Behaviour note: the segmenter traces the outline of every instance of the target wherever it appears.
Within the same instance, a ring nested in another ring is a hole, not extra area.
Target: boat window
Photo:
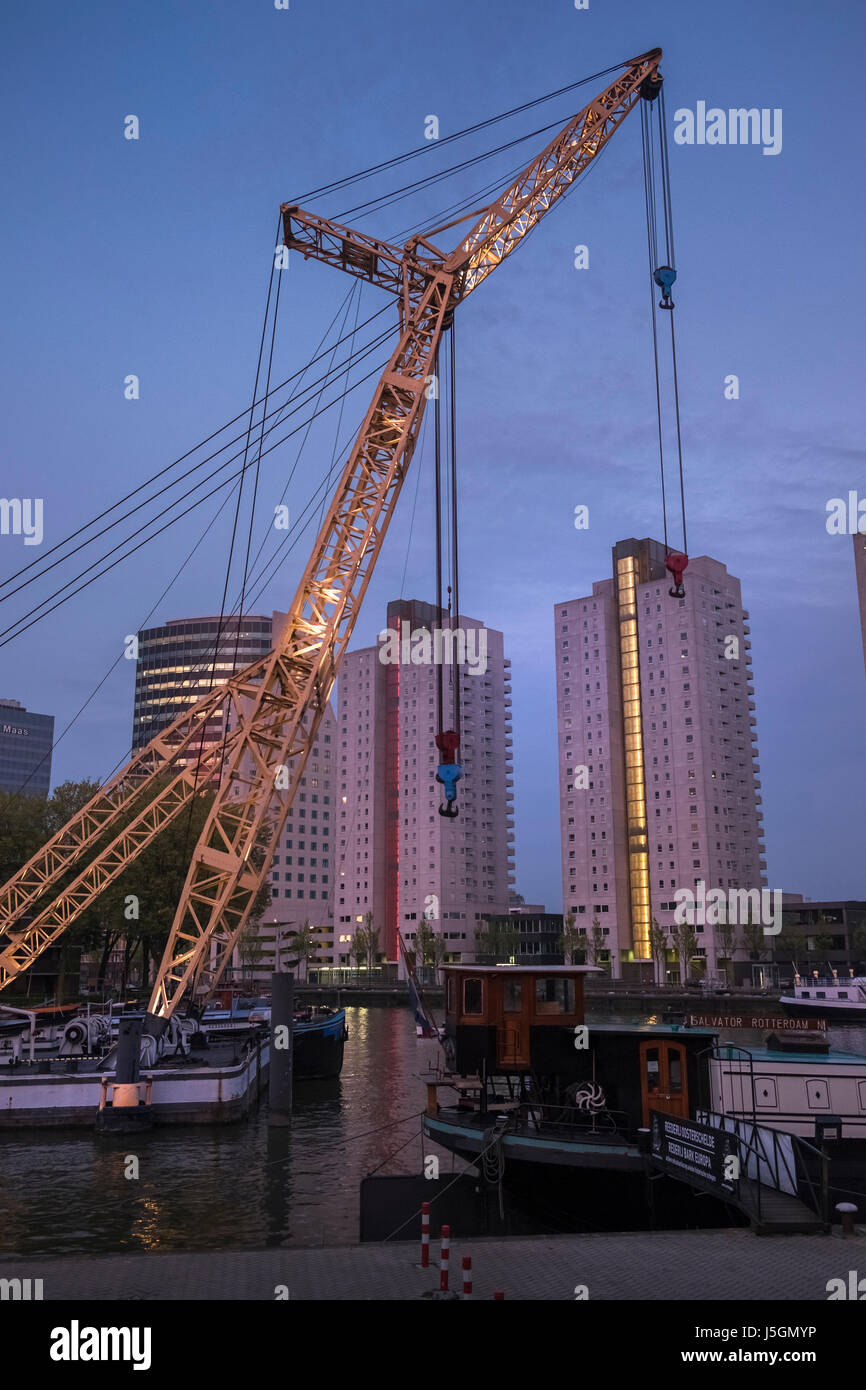
[[[810,998],[810,991],[806,990],[803,990],[800,997],[805,998]]]
[[[452,1015],[455,1011],[455,982],[454,977],[449,975],[447,978],[446,993],[446,1011]]]
[[[826,999],[826,991],[816,991],[815,997],[818,999]]]
[[[669,1073],[669,1088],[671,1092],[682,1092],[683,1087],[682,1064],[682,1056],[678,1049],[671,1048],[668,1055]]]
[[[840,999],[845,999],[849,998],[847,990],[839,990],[837,993],[837,997]]]
[[[646,1050],[646,1069],[647,1089],[649,1093],[655,1093],[659,1091],[659,1053],[657,1048],[651,1048]]]
[[[469,1015],[482,1015],[482,980],[478,978],[465,979],[463,986],[463,1013]]]
[[[547,977],[536,979],[536,1015],[574,1014],[574,979]]]
[[[510,979],[505,981],[504,994],[504,1002],[503,1007],[505,1013],[517,1013],[521,1012],[522,1004],[522,981]]]

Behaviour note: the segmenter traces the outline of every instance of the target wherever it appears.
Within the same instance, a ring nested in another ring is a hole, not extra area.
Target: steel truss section
[[[509,255],[599,153],[640,96],[641,83],[656,74],[662,51],[655,49],[641,57],[573,119],[489,208],[470,214],[480,220],[447,258],[429,238],[445,228],[412,238],[402,250],[286,203],[282,208],[285,245],[380,286],[398,297],[399,341],[379,381],[274,650],[215,689],[152,741],[0,890],[0,929],[11,943],[0,954],[0,989],[34,961],[205,785],[215,797],[193,855],[150,1002],[150,1014],[167,1019],[199,971],[219,980],[264,881],[315,738],[415,448],[441,336],[457,304]],[[206,727],[219,717],[224,736],[212,747],[203,747]],[[50,896],[71,873],[71,882]]]

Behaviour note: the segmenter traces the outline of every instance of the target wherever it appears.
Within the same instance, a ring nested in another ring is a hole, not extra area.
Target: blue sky
[[[770,886],[817,896],[863,896],[864,679],[850,538],[826,534],[826,501],[866,487],[862,442],[863,13],[853,6],[735,1],[724,6],[594,0],[581,12],[568,0],[414,3],[410,0],[292,0],[287,12],[265,1],[130,5],[49,2],[3,17],[5,356],[2,384],[5,433],[1,495],[44,498],[45,549],[249,404],[279,202],[420,145],[431,113],[444,135],[660,45],[668,110],[706,105],[783,109],[783,148],[670,146],[679,281],[675,290],[691,551],[718,557],[741,579],[751,623]],[[518,887],[528,899],[560,907],[552,609],[608,574],[615,539],[661,533],[638,116],[631,116],[586,179],[458,313],[463,610],[504,631],[512,659]],[[0,692],[67,724],[146,617],[221,500],[217,497],[0,652]],[[410,476],[356,630],[355,646],[372,643],[392,597],[433,598],[429,433],[414,476]],[[133,664],[122,661],[55,752],[54,780],[105,775],[125,755],[131,726]],[[284,278],[275,367],[280,379],[307,362],[349,288],[340,273],[296,258]],[[311,200],[315,209],[335,218],[366,197],[573,113],[581,95],[558,100],[350,190]],[[369,232],[394,239],[533,155],[544,136],[426,193],[352,222]],[[150,621],[219,610],[232,506],[227,507]],[[349,396],[337,437],[335,411],[313,428],[286,499],[298,512],[365,410],[369,387]],[[258,538],[294,464],[296,439],[263,463]],[[255,605],[266,612],[289,603],[309,548],[309,534]],[[30,562],[38,551],[0,536],[0,574]],[[589,531],[572,527],[575,504],[590,506]],[[140,376],[140,400],[123,399],[126,374]],[[590,247],[589,270],[573,269],[574,245]],[[140,117],[140,140],[123,140],[126,115]],[[0,606],[0,617],[24,611],[27,592]],[[740,400],[724,400],[726,374],[739,376]],[[386,301],[365,288],[361,320]]]

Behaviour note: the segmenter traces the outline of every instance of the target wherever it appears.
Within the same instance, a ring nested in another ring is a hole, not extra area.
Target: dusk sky
[[[827,501],[866,493],[863,440],[863,7],[751,0],[711,6],[660,0],[594,0],[579,12],[571,0],[438,0],[293,0],[284,12],[272,0],[9,6],[3,19],[4,271],[3,463],[0,496],[44,499],[43,545],[0,535],[0,577],[20,569],[249,406],[280,203],[417,147],[425,153],[354,187],[304,200],[307,207],[398,243],[476,192],[481,206],[550,140],[552,130],[382,210],[350,212],[368,199],[574,114],[610,77],[439,149],[424,139],[426,117],[436,115],[442,137],[659,46],[663,51],[678,278],[675,290],[690,552],[719,558],[740,580],[751,627],[769,887],[817,898],[866,898],[864,831],[866,692],[851,536],[827,534]],[[585,594],[611,571],[610,547],[620,538],[662,535],[639,116],[631,113],[582,182],[456,313],[462,611],[504,632],[513,672],[517,889],[530,901],[561,908],[553,636],[553,605]],[[52,782],[108,775],[129,753],[134,665],[121,657],[126,634],[171,618],[219,613],[234,503],[222,491],[0,651],[0,694],[55,717],[59,735],[114,663],[115,669],[55,750]],[[351,645],[372,645],[392,598],[433,599],[432,421],[428,421]],[[281,381],[310,360],[354,282],[330,268],[294,256],[283,277],[273,379]],[[782,149],[673,143],[674,112],[706,107],[782,110]],[[313,426],[285,499],[296,517],[359,426],[374,386],[371,379]],[[298,434],[263,459],[252,550],[277,544],[271,522],[302,440]],[[132,529],[133,519],[0,606],[3,629]],[[253,605],[261,614],[288,607],[313,541],[310,527]],[[388,302],[386,293],[368,285],[360,292],[359,324]],[[224,509],[168,594],[161,594],[224,500]],[[392,309],[358,337],[361,344],[396,319]],[[391,338],[349,380],[385,362]],[[589,507],[589,530],[574,530],[576,505]],[[127,375],[140,378],[140,399],[123,398]],[[589,268],[574,269],[575,245],[589,247]],[[125,118],[139,117],[140,139],[124,139]],[[727,375],[739,377],[739,400],[724,398]],[[448,251],[461,239],[459,226],[436,239]]]

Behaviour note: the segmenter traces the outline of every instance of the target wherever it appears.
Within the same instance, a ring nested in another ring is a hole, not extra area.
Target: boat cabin
[[[584,977],[597,968],[580,966],[457,966],[444,966],[446,994],[445,1049],[450,1071],[462,1077],[484,1077],[495,1087],[495,1077],[531,1076],[534,1093],[552,1106],[587,1104],[587,1097],[617,1115],[617,1122],[632,1130],[647,1125],[653,1108],[687,1117],[699,1091],[699,1073],[707,1067],[704,1055],[715,1040],[714,1031],[657,1025],[592,1024],[584,1027]],[[486,1109],[485,1094],[479,1103]]]
[[[452,1057],[453,1069],[463,1074],[476,1073],[483,1067],[487,1074],[557,1070],[574,1049],[575,1028],[584,1021],[584,975],[598,972],[595,966],[517,966],[447,965],[443,967],[446,995],[445,1045]]]

